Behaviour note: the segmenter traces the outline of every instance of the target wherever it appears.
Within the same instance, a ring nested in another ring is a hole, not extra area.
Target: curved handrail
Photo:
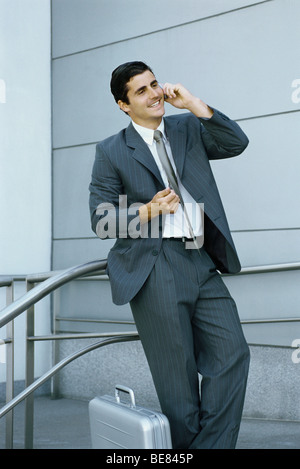
[[[14,319],[20,314],[38,301],[46,296],[57,288],[76,278],[99,271],[104,275],[108,260],[104,260],[98,260],[75,266],[57,273],[53,275],[53,272],[45,274],[30,275],[26,277],[32,282],[37,281],[43,281],[42,283],[0,311],[3,315],[0,319],[0,328]],[[236,274],[225,274],[224,277],[243,275],[266,273],[297,270],[300,270],[300,262],[291,263],[246,267],[242,268],[240,272]],[[11,277],[2,276],[1,286],[9,285],[13,281]]]
[[[24,295],[0,311],[1,316],[0,321],[0,328],[6,325],[27,309],[56,289],[69,282],[77,278],[98,273],[104,275],[108,260],[98,260],[75,266],[60,272],[52,272],[41,274],[22,276],[23,279],[32,284],[42,282]],[[78,351],[67,357],[57,364],[41,377],[31,384],[26,389],[0,409],[0,418],[7,413],[16,405],[20,402],[25,399],[47,380],[69,363],[82,355],[107,344],[118,342],[134,340],[139,340],[139,336],[137,332],[126,332],[116,337],[108,339],[88,346]],[[256,274],[270,272],[275,272],[295,270],[300,270],[300,262],[295,263],[250,267],[243,268],[240,273],[234,275]],[[17,278],[8,276],[0,276],[0,286],[10,286]],[[290,321],[299,321],[299,319],[291,318]]]
[[[68,364],[74,360],[91,351],[106,345],[119,342],[123,342],[130,341],[139,340],[139,336],[138,333],[130,333],[130,335],[126,335],[124,332],[123,335],[112,338],[105,340],[89,345],[82,349],[81,349],[66,357],[54,366],[43,375],[36,380],[17,396],[4,406],[0,410],[0,419],[6,414],[13,408],[23,400],[25,399],[46,381]]]
[[[93,261],[83,264],[75,266],[60,272],[43,281],[40,285],[34,286],[36,287],[3,309],[0,313],[3,313],[0,319],[0,329],[38,301],[46,296],[57,288],[74,279],[87,274],[98,271],[104,272],[106,268],[107,262],[106,260],[96,260],[98,261]]]
[[[7,276],[0,276],[0,287],[9,286],[13,283],[13,277]]]
[[[224,276],[232,276],[230,275],[236,276],[254,274],[271,273],[287,271],[300,270],[300,262],[289,262],[291,263],[274,264],[270,264],[257,266],[243,267],[240,272],[239,272],[235,274],[224,274]]]

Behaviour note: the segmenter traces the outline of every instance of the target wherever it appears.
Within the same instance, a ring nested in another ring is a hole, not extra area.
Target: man
[[[183,85],[167,83],[160,87],[151,69],[143,62],[130,62],[121,65],[112,73],[111,90],[118,105],[131,119],[129,126],[116,135],[98,143],[90,188],[90,204],[92,227],[100,238],[116,236],[117,240],[108,256],[108,270],[114,303],[121,304],[129,302],[151,371],[162,410],[169,418],[174,448],[235,448],[243,406],[249,362],[249,350],[244,338],[235,304],[218,272],[239,272],[240,265],[208,159],[228,158],[239,154],[247,147],[248,139],[237,124],[190,93]],[[164,118],[165,102],[186,112]],[[176,174],[173,180],[163,161],[164,148]],[[204,217],[192,215],[200,212],[200,204],[204,204]],[[190,247],[204,236],[204,245]],[[158,130],[162,132],[164,147],[159,137]],[[185,210],[185,206],[195,208],[194,212]],[[201,389],[199,394],[199,377],[201,373]]]

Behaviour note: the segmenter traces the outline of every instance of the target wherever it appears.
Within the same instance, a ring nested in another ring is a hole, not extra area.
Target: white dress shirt
[[[194,235],[198,237],[203,235],[203,230],[200,207],[182,184],[178,176],[175,164],[173,159],[170,145],[164,130],[164,122],[163,118],[161,123],[157,130],[161,131],[163,135],[163,140],[171,163],[178,179],[178,184],[185,206],[186,211],[193,229]],[[180,237],[184,236],[191,239],[191,237],[185,215],[180,204],[175,214],[166,214],[163,237]],[[152,154],[160,172],[163,181],[166,187],[168,187],[168,181],[167,176],[163,168],[157,152],[156,143],[153,137],[154,135],[154,130],[147,128],[141,126],[132,121],[134,127],[148,146]]]

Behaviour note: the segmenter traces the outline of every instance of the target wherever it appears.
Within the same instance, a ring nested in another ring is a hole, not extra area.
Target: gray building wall
[[[50,0],[0,0],[0,275],[12,276],[35,272],[46,272],[50,270],[51,247],[51,95],[51,73]],[[14,321],[14,350],[15,358],[14,375],[16,380],[24,380],[25,314]],[[39,376],[51,366],[51,345],[38,343],[37,347],[36,362],[36,372]],[[38,334],[48,334],[50,329],[49,318],[49,303],[47,298],[37,306],[37,315],[36,330]],[[14,298],[16,299],[26,292],[26,286],[19,281],[14,284]],[[1,384],[6,381],[5,358],[0,359],[0,400],[1,398]],[[6,288],[0,288],[0,310],[6,306]],[[6,327],[0,328],[0,339],[6,338]],[[6,345],[0,345],[4,355]]]
[[[226,161],[215,161],[212,165],[228,217],[234,239],[244,267],[271,264],[295,262],[300,260],[299,230],[300,222],[298,182],[300,166],[298,155],[300,146],[299,119],[300,104],[299,27],[300,3],[296,0],[270,0],[261,2],[245,0],[154,0],[149,4],[136,0],[52,0],[53,164],[53,242],[52,269],[59,269],[96,259],[105,259],[113,241],[101,241],[91,232],[88,205],[88,188],[97,142],[127,126],[129,121],[114,102],[109,89],[111,71],[120,63],[130,60],[144,60],[152,67],[159,81],[180,82],[206,102],[238,121],[250,140],[250,145],[242,156]],[[242,320],[254,319],[299,317],[299,271],[267,274],[226,277],[226,282],[237,302]],[[290,345],[300,334],[297,323],[244,325],[247,341],[254,345],[248,397],[248,414],[258,413],[259,394],[254,392],[265,373],[263,353],[268,353],[269,368],[275,380],[268,387],[275,390],[278,377],[286,378],[276,367],[279,362],[282,370],[290,369],[287,389],[282,388],[283,395],[293,386],[294,374],[300,371],[291,359]],[[111,304],[109,282],[105,281],[78,283],[64,287],[60,295],[61,315],[72,317],[131,319],[128,306],[118,307]],[[100,330],[104,327],[93,323],[81,324],[60,321],[60,330]],[[74,385],[62,377],[62,393],[74,392]],[[128,356],[138,356],[139,344],[127,346]],[[88,390],[85,385],[86,397],[96,392],[92,382]],[[61,346],[61,355],[69,351],[70,344]],[[177,112],[174,108],[168,107],[167,114]],[[290,416],[294,409],[285,411]]]

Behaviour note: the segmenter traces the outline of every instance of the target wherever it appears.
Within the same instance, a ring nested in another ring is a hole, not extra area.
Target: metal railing
[[[14,277],[0,276],[0,287],[6,287],[7,291],[6,300],[7,306],[1,311],[0,328],[6,326],[6,339],[1,340],[6,344],[6,405],[0,409],[0,418],[6,415],[6,448],[13,448],[13,408],[25,399],[25,448],[33,448],[33,417],[34,409],[33,392],[70,362],[91,351],[111,343],[139,340],[138,332],[126,332],[92,333],[50,334],[46,336],[34,336],[34,307],[37,302],[67,283],[80,278],[95,277],[100,278],[105,276],[106,260],[97,260],[61,271]],[[38,379],[34,381],[34,341],[72,339],[76,338],[101,338],[102,340],[88,346],[70,355],[54,365],[51,369]],[[26,311],[26,347],[25,370],[25,390],[13,398],[14,374],[13,346],[14,338],[14,319]],[[234,275],[245,275],[300,270],[300,262],[292,263],[243,268],[240,273]],[[13,293],[14,281],[26,280],[27,292],[21,297],[13,302]],[[242,324],[285,322],[299,322],[300,318],[278,318],[272,319],[243,320]],[[114,321],[104,321],[106,322],[135,324],[131,322]]]
[[[2,315],[0,319],[0,328],[6,326],[6,338],[1,341],[6,344],[6,405],[0,409],[0,418],[6,416],[6,448],[13,448],[13,408],[25,399],[25,430],[24,447],[28,449],[33,447],[33,421],[34,407],[33,392],[65,366],[79,357],[95,349],[111,343],[139,340],[138,334],[134,332],[87,333],[55,334],[44,336],[34,336],[34,307],[36,303],[65,284],[79,278],[87,276],[92,277],[105,275],[106,260],[88,262],[62,271],[12,277],[0,276],[0,287],[7,287],[7,306],[2,311]],[[72,354],[53,366],[48,372],[38,379],[34,381],[34,341],[51,340],[74,339],[75,338],[99,338],[103,339]],[[14,398],[14,374],[13,351],[14,334],[13,333],[14,319],[26,311],[25,390]],[[13,291],[14,281],[26,281],[27,292],[17,300],[13,301]]]

